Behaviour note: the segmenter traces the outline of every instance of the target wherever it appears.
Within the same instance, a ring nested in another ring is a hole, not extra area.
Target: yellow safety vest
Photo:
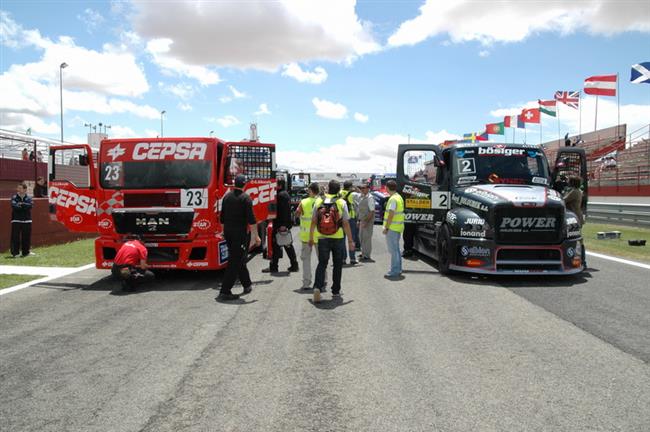
[[[305,243],[309,242],[309,236],[313,213],[314,205],[317,198],[310,197],[302,199],[300,204],[301,208],[300,225],[300,237],[301,241]],[[315,241],[317,241],[317,237],[315,237]]]
[[[404,232],[404,202],[402,198],[398,193],[393,193],[395,194],[391,195],[386,205],[386,209],[384,213],[384,218],[383,223],[385,228],[400,233]],[[386,226],[386,222],[388,218],[389,214],[388,209],[392,200],[396,202],[396,207],[392,221],[390,226]]]
[[[349,191],[344,190],[340,192],[342,197],[346,202],[348,206],[348,213],[350,218],[352,219],[356,218],[356,212],[354,206],[354,202],[353,198],[351,203],[349,198],[352,198],[351,192]]]
[[[334,200],[339,212],[341,219],[343,218],[344,208],[345,202],[339,197],[337,195],[325,194],[325,197]],[[344,239],[344,232],[342,227],[340,227],[335,234],[330,235],[326,235],[322,234],[316,230],[315,234],[320,238],[325,238]],[[324,199],[319,197],[316,201],[314,205],[314,211],[317,211],[320,206],[324,201]]]

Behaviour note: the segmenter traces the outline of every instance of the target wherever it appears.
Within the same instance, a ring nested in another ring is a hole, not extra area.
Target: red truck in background
[[[96,268],[111,268],[115,256],[121,245],[136,235],[141,235],[149,253],[148,262],[153,269],[168,269],[213,270],[225,267],[228,259],[227,249],[219,219],[220,206],[223,196],[233,187],[235,175],[244,174],[248,180],[246,191],[253,200],[255,217],[266,232],[272,229],[272,220],[276,215],[275,145],[249,141],[227,142],[214,138],[186,138],[107,139],[102,141],[98,152],[94,154],[89,145],[55,146],[50,148],[49,171],[49,198],[52,214],[70,230],[80,232],[96,232],[100,235],[95,242]]]

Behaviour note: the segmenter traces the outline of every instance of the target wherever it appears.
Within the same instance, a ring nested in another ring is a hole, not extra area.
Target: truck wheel
[[[445,275],[451,273],[449,266],[450,266],[450,257],[451,237],[449,229],[446,225],[440,229],[438,239],[437,245],[438,251],[438,268],[440,273]]]

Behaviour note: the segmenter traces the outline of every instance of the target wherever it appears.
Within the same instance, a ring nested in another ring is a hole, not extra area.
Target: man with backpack
[[[340,184],[337,180],[331,180],[328,185],[328,191],[323,198],[318,198],[315,202],[309,237],[309,245],[314,246],[316,234],[318,238],[318,263],[313,291],[313,303],[320,303],[321,293],[326,291],[325,284],[325,274],[331,252],[333,263],[333,273],[332,294],[334,298],[340,298],[342,269],[345,253],[345,235],[348,241],[348,249],[354,251],[355,246],[350,227],[350,219],[347,206],[344,199],[339,196]]]
[[[357,215],[355,199],[358,194],[354,190],[352,181],[346,180],[343,184],[343,191],[341,191],[341,196],[345,201],[347,206],[350,219],[349,220],[350,227],[355,247],[358,243],[358,236]],[[346,250],[350,265],[357,265],[355,250],[355,248]]]

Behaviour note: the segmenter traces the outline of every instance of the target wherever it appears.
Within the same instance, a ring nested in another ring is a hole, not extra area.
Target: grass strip
[[[634,260],[646,263],[650,263],[650,229],[604,224],[596,224],[587,222],[583,227],[582,231],[586,246],[586,250]],[[610,231],[621,231],[621,239],[597,240],[597,232],[607,232]],[[647,246],[628,246],[628,240],[635,240],[638,239],[643,239],[647,240]]]
[[[0,274],[0,289],[8,288],[17,285],[27,282],[44,277],[45,276],[33,275],[26,275],[4,274]]]
[[[34,256],[12,258],[8,251],[1,252],[0,265],[33,266],[56,267],[77,267],[95,262],[94,247],[94,239],[84,239],[63,244],[39,247],[37,247],[32,250],[35,254]]]

